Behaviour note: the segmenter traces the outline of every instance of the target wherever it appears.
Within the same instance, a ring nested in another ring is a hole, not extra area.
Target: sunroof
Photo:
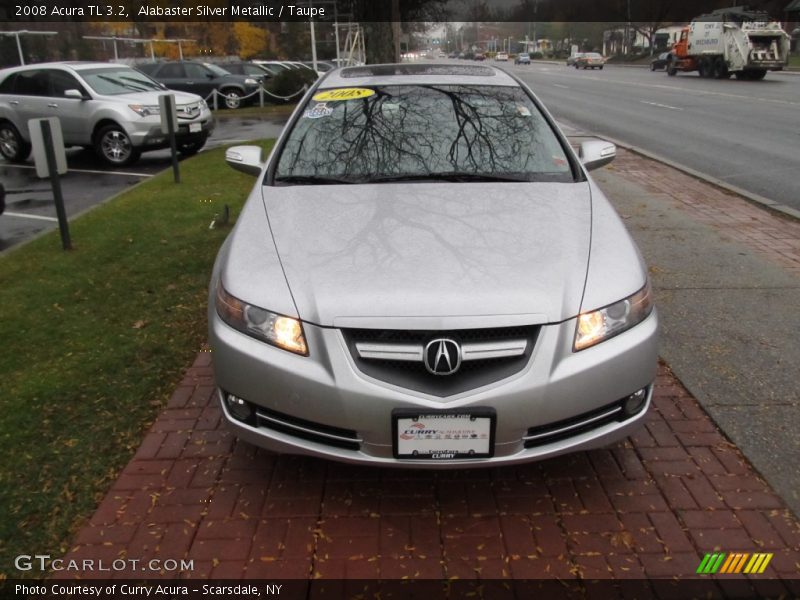
[[[422,64],[400,64],[398,65],[382,65],[351,67],[344,68],[339,75],[344,78],[355,78],[381,76],[424,75],[447,76],[474,76],[483,77],[495,75],[495,71],[491,68],[480,66],[434,64],[430,65]]]

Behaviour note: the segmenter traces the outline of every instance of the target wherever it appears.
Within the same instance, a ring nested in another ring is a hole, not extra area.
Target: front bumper
[[[142,118],[137,121],[131,121],[126,128],[134,146],[141,149],[156,149],[168,147],[170,143],[168,135],[161,130],[160,116]],[[204,109],[199,116],[191,120],[178,118],[178,129],[176,133],[176,140],[178,144],[197,141],[208,138],[215,128],[215,121],[213,115],[208,109]],[[199,130],[191,131],[199,125]],[[196,126],[190,128],[192,124]]]
[[[216,381],[225,420],[238,436],[256,445],[279,452],[317,456],[345,462],[421,468],[463,467],[513,464],[603,446],[625,437],[642,424],[649,406],[657,361],[657,315],[655,310],[639,325],[613,338],[578,353],[571,352],[576,320],[542,327],[526,367],[510,377],[471,391],[441,398],[398,387],[369,377],[357,368],[340,330],[303,324],[311,355],[306,358],[286,352],[239,333],[220,320],[212,306],[209,312],[210,336]],[[392,410],[409,409],[426,413],[454,409],[465,412],[478,408],[494,410],[496,417],[495,444],[492,458],[448,460],[398,460],[393,455]],[[553,438],[551,442],[531,446],[524,438],[546,426],[562,424],[597,413],[644,387],[647,391],[646,407],[629,418],[598,420]],[[232,417],[222,397],[228,392],[264,409],[269,419],[288,422],[290,427],[271,427],[263,422],[247,424]],[[326,434],[335,437],[338,431],[354,431],[357,444],[334,444],[326,442]],[[319,436],[302,435],[303,428],[322,432]]]

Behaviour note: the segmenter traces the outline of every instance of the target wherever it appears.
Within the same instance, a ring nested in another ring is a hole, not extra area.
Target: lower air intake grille
[[[271,410],[259,407],[256,413],[258,426],[274,430],[303,439],[331,446],[352,450],[359,450],[362,441],[356,431],[324,425],[290,416]]]
[[[622,409],[623,401],[618,401],[614,403],[572,418],[540,426],[529,428],[523,439],[525,449],[544,445],[573,437],[600,427],[609,423],[623,421],[636,415],[626,415]]]

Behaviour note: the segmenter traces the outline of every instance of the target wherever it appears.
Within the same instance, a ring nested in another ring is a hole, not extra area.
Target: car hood
[[[591,195],[588,183],[422,183],[316,186],[263,187],[263,196],[275,245],[301,319],[326,326],[361,327],[462,328],[561,321],[578,314],[587,272],[591,222]]]
[[[202,99],[199,95],[168,89],[170,90],[162,90],[142,92],[133,92],[103,97],[112,98],[117,101],[129,102],[133,104],[155,105],[159,105],[159,96],[169,93],[175,95],[175,100],[177,105],[189,104],[198,102]]]

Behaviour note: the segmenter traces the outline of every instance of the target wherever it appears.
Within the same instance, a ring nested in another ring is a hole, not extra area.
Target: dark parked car
[[[483,53],[479,52],[477,53],[475,53],[473,59],[477,61],[484,61],[486,57],[485,56]]]
[[[650,70],[653,71],[666,69],[668,59],[670,52],[665,52],[660,54],[650,62]]]
[[[256,64],[249,62],[230,62],[217,65],[232,74],[248,76],[262,82],[274,76],[272,72]]]
[[[258,80],[252,76],[232,74],[217,65],[191,61],[171,61],[167,62],[144,63],[136,65],[138,69],[170,89],[194,93],[213,102],[212,91],[216,90],[224,95],[224,105],[228,108],[238,108],[245,102],[251,102],[256,99],[255,95],[247,100],[242,99],[258,90],[260,84]]]

